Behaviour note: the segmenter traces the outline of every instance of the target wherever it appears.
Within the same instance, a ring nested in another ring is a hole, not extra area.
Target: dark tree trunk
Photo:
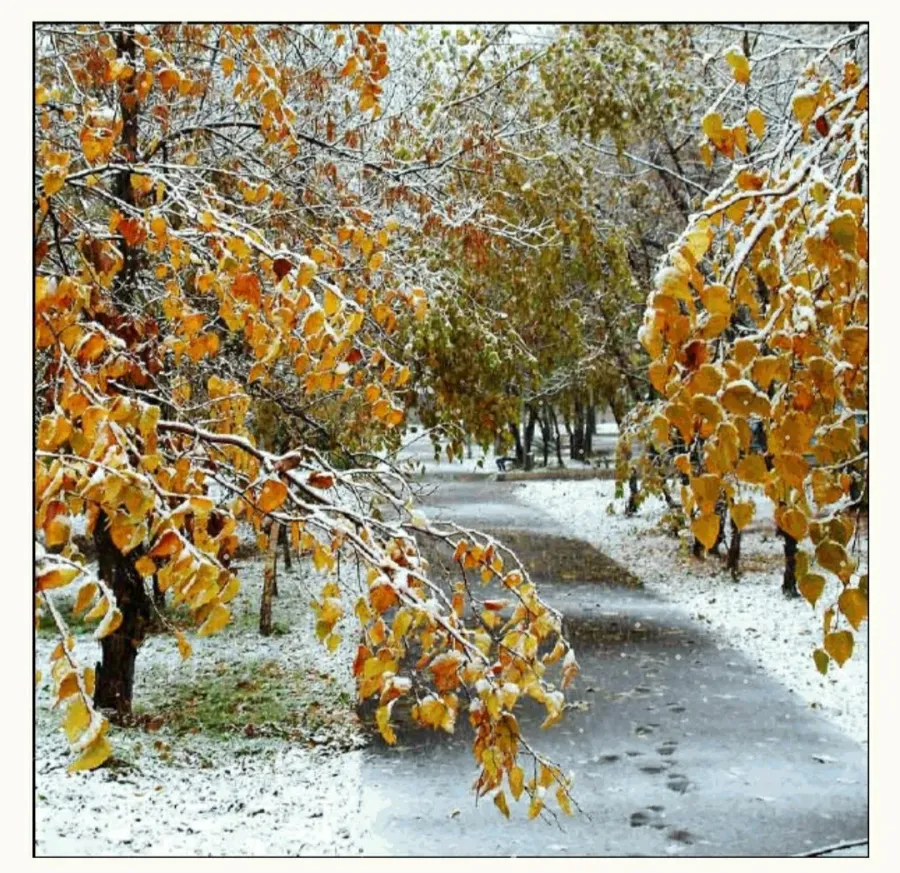
[[[555,448],[559,468],[565,467],[562,455],[561,446],[561,436],[558,422],[553,405],[548,405],[548,411],[555,433]]]
[[[586,458],[591,457],[593,452],[592,445],[593,436],[595,432],[596,424],[596,408],[594,404],[590,404],[587,408],[585,419],[585,423],[583,443],[584,454]]]
[[[261,601],[259,627],[260,634],[264,636],[272,635],[272,602],[276,587],[277,554],[280,526],[277,522],[273,522],[269,531],[269,539],[264,572],[264,583]]]
[[[727,568],[730,572],[734,580],[737,581],[739,574],[739,567],[741,543],[741,531],[732,519],[730,523],[730,538],[727,556]]]
[[[550,421],[548,407],[546,401],[542,406],[540,420],[542,439],[543,465],[546,469],[548,465],[551,436]]]
[[[570,457],[574,460],[583,460],[584,456],[584,410],[583,405],[580,399],[574,400],[574,418],[571,438],[570,453]]]
[[[629,491],[629,498],[626,510],[626,515],[632,515],[636,514],[638,507],[639,484],[637,472],[636,468],[632,468],[628,479]]]
[[[715,511],[719,518],[719,529],[715,543],[710,551],[718,556],[718,548],[725,543],[725,533],[728,518],[727,513],[727,503],[721,499],[716,502]]]
[[[100,578],[111,588],[122,616],[122,622],[116,630],[101,640],[102,660],[97,663],[94,702],[99,708],[110,711],[118,720],[130,714],[132,707],[135,665],[138,648],[144,640],[151,621],[151,601],[141,576],[133,566],[140,554],[139,549],[126,556],[121,553],[112,540],[106,515],[101,513],[95,525],[94,540],[98,558]]]
[[[288,528],[286,525],[281,525],[279,532],[279,541],[282,547],[282,556],[285,570],[289,572],[292,570],[292,563],[291,546]],[[277,598],[278,594],[277,580],[276,582],[274,594]]]
[[[692,553],[693,557],[698,558],[703,558],[705,553],[704,547],[702,543],[695,537],[693,541],[692,548]]]
[[[160,613],[165,609],[165,592],[162,591],[159,586],[157,576],[153,575],[153,602],[156,608]]]
[[[516,461],[520,466],[524,466],[524,452],[521,437],[519,430],[518,424],[513,423],[509,423],[509,428],[514,438],[515,444]]]
[[[533,465],[533,454],[532,450],[534,433],[537,420],[537,414],[534,408],[530,404],[527,408],[528,416],[525,428],[524,461],[524,469],[530,470]]]
[[[782,585],[782,593],[787,597],[794,598],[799,597],[799,593],[796,582],[796,566],[797,540],[785,532],[779,529],[778,533],[784,540],[784,546],[785,566]]]

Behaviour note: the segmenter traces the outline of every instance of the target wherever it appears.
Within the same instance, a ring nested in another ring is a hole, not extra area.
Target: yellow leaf
[[[556,798],[560,807],[566,815],[572,815],[572,809],[570,800],[565,788],[561,784],[556,791]]]
[[[811,574],[807,573],[798,580],[797,585],[800,594],[814,607],[824,589],[825,583],[824,577],[818,574]]]
[[[768,474],[764,459],[759,455],[750,455],[741,460],[737,466],[736,473],[740,480],[752,484],[760,484],[764,482]]]
[[[697,503],[702,513],[707,514],[712,513],[714,509],[720,493],[721,485],[721,481],[719,477],[711,474],[707,474],[697,477],[692,477],[690,481],[692,491],[695,497]]]
[[[38,577],[35,590],[42,591],[60,587],[67,585],[81,573],[80,569],[73,567],[59,567],[42,574]]]
[[[700,260],[709,248],[712,241],[713,235],[708,219],[704,218],[699,220],[694,228],[687,232],[684,238],[686,247],[690,252],[696,262]]]
[[[805,94],[798,94],[793,98],[792,107],[795,116],[800,123],[805,125],[812,117],[817,107],[817,99],[815,95]]]
[[[819,564],[836,575],[846,582],[853,570],[853,563],[843,546],[839,543],[832,540],[823,540],[816,549],[816,558]]]
[[[98,739],[91,743],[77,759],[68,766],[68,772],[74,772],[82,770],[91,770],[101,765],[110,756],[112,749],[105,735],[101,735]]]
[[[168,68],[160,71],[158,75],[159,82],[164,91],[168,91],[178,86],[181,79],[180,73],[174,69]]]
[[[508,819],[510,818],[510,813],[504,792],[501,790],[494,796],[493,801],[502,814]]]
[[[711,314],[720,314],[726,316],[730,316],[732,307],[731,306],[729,289],[725,286],[720,284],[708,285],[699,293],[704,306]]]
[[[523,790],[524,782],[524,773],[521,767],[515,765],[509,772],[508,779],[511,792],[516,800],[518,800]]]
[[[43,184],[45,193],[48,197],[53,195],[63,188],[67,175],[67,171],[63,168],[54,168],[43,175]]]
[[[98,602],[85,616],[85,621],[92,621],[105,616],[109,606],[107,598],[104,595]]]
[[[323,306],[326,317],[331,317],[337,313],[340,310],[342,301],[340,296],[330,288],[326,288],[324,295]]]
[[[722,132],[722,117],[717,113],[713,112],[707,114],[703,119],[701,124],[703,131],[709,139],[714,141],[720,137]]]
[[[152,559],[147,556],[144,556],[135,563],[135,568],[142,576],[147,577],[152,576],[156,571],[156,566]]]
[[[221,604],[217,604],[212,609],[204,622],[198,630],[198,636],[208,636],[222,629],[230,620],[231,616],[228,608]]]
[[[379,269],[384,260],[384,253],[379,251],[372,255],[368,262],[368,269],[374,271]]]
[[[808,529],[807,519],[803,512],[796,508],[790,508],[782,512],[776,514],[776,522],[779,528],[787,533],[795,540],[800,541],[804,539],[807,533]]]
[[[744,54],[736,49],[730,49],[725,56],[728,63],[732,70],[734,79],[740,84],[747,85],[750,79],[750,66],[748,60]]]
[[[827,634],[824,640],[824,650],[841,666],[850,658],[853,650],[854,643],[852,634],[848,631],[841,631]]]
[[[838,600],[838,606],[842,614],[846,616],[848,620],[855,630],[858,630],[860,625],[868,616],[868,600],[864,593],[857,588],[847,588],[841,594]]]
[[[528,812],[528,819],[531,820],[538,816],[543,807],[543,802],[535,791],[531,799]]]
[[[233,71],[235,67],[235,62],[233,58],[227,56],[223,56],[221,60],[221,67],[224,75],[229,76]]]
[[[380,732],[386,743],[392,745],[396,743],[396,735],[393,729],[389,723],[390,717],[390,711],[392,707],[393,701],[388,704],[377,708],[376,715],[376,723]]]
[[[180,552],[182,545],[182,541],[179,535],[175,531],[169,530],[164,533],[149,553],[149,557],[166,557]]]
[[[77,693],[79,689],[78,678],[76,671],[71,670],[62,678],[57,687],[57,700],[60,701]],[[65,664],[68,662],[61,662],[60,663]]]
[[[691,387],[694,392],[704,395],[714,396],[722,385],[723,377],[720,371],[716,366],[709,364],[703,364],[696,372],[691,379]]]
[[[107,611],[103,619],[94,634],[94,638],[99,640],[111,634],[117,630],[123,621],[123,615],[117,607],[113,607]]]
[[[694,535],[701,544],[708,550],[712,548],[715,543],[719,533],[720,523],[718,516],[714,513],[707,513],[696,518],[692,523],[691,528]]]
[[[690,290],[688,286],[688,277],[682,272],[674,267],[666,267],[657,274],[656,279],[656,285],[660,292],[664,295],[689,302],[692,298]]]
[[[192,647],[181,632],[176,629],[175,633],[177,645],[181,656],[183,660],[187,660],[192,655]]]
[[[78,615],[85,611],[94,598],[98,590],[97,584],[93,582],[88,582],[80,587],[73,610],[74,615]]]
[[[755,136],[760,140],[762,139],[765,131],[765,117],[759,108],[753,107],[748,112],[746,118],[749,125]]]
[[[303,332],[305,337],[311,337],[321,332],[325,323],[325,314],[322,309],[317,308],[310,311],[306,317],[303,324]]]
[[[83,697],[79,694],[68,704],[66,716],[63,722],[63,727],[68,739],[70,743],[74,743],[82,733],[86,730],[90,723],[90,713],[84,701]]]
[[[271,512],[276,510],[283,505],[287,497],[288,491],[287,487],[284,483],[277,479],[268,479],[264,484],[259,495],[258,504],[259,508],[264,512]]]
[[[749,524],[753,517],[755,510],[755,506],[753,502],[734,503],[730,508],[730,515],[736,527],[741,530]]]

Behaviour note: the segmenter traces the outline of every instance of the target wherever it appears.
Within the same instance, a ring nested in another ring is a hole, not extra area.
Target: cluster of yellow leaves
[[[549,727],[563,716],[563,694],[544,679],[547,667],[563,659],[563,688],[571,682],[578,669],[573,653],[560,635],[560,616],[547,608],[521,569],[504,572],[504,564],[493,542],[482,545],[459,539],[453,556],[466,580],[473,573],[483,586],[498,585],[505,596],[481,599],[468,595],[468,581],[456,583],[449,613],[437,613],[430,604],[430,591],[412,543],[396,539],[391,550],[392,561],[401,571],[372,567],[368,573],[368,594],[358,599],[354,612],[364,629],[365,640],[358,648],[353,668],[361,700],[377,697],[376,723],[386,743],[397,742],[391,718],[396,700],[415,694],[410,713],[414,722],[432,729],[453,732],[460,708],[460,691],[466,688],[469,721],[475,731],[473,753],[481,770],[474,786],[479,795],[491,794],[504,816],[510,814],[501,786],[505,778],[515,800],[525,791],[531,799],[530,818],[540,813],[546,788],[556,783],[559,805],[570,813],[568,779],[552,764],[538,758],[540,774],[526,783],[518,759],[521,743],[514,707],[524,695],[542,703],[548,712],[543,727]],[[319,636],[328,641],[342,612],[335,588],[328,584],[316,604]],[[415,658],[415,682],[399,674],[406,657]]]
[[[648,377],[661,398],[647,424],[649,438],[659,452],[669,452],[682,479],[681,498],[695,537],[709,550],[721,536],[718,503],[724,500],[736,529],[743,529],[754,516],[753,494],[760,490],[775,503],[777,528],[797,542],[810,541],[815,554],[799,553],[796,573],[800,592],[814,605],[825,588],[825,577],[813,571],[814,564],[840,581],[841,595],[826,613],[824,650],[816,650],[816,665],[824,672],[830,656],[841,665],[852,651],[852,634],[834,630],[835,617],[842,614],[855,630],[867,615],[868,578],[859,578],[849,549],[857,528],[849,510],[855,474],[865,487],[868,427],[856,420],[868,407],[868,209],[860,180],[867,142],[867,86],[854,62],[847,62],[842,87],[836,91],[828,80],[810,83],[792,101],[794,124],[786,135],[789,141],[800,128],[799,146],[783,162],[759,169],[735,168],[728,183],[709,200],[672,250],[651,294],[640,338],[651,358]],[[714,114],[704,118],[703,129],[712,144],[729,158],[742,140]],[[747,121],[760,136],[765,123],[757,109]],[[753,427],[765,433],[765,452],[753,446]],[[728,56],[739,82],[744,62]]]

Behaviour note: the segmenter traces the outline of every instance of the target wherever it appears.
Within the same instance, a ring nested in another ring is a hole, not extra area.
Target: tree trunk
[[[727,569],[731,572],[732,578],[736,581],[738,580],[741,543],[741,531],[732,519],[730,523],[730,538],[727,556]]]
[[[165,592],[162,591],[159,586],[157,577],[154,573],[153,580],[153,602],[156,608],[160,613],[165,609]]]
[[[596,407],[592,402],[587,408],[585,419],[585,425],[583,443],[584,454],[585,458],[591,457],[593,452],[592,446],[592,442],[596,427]]]
[[[725,532],[728,518],[727,511],[727,504],[725,500],[719,499],[716,504],[715,511],[719,518],[719,529],[715,543],[710,551],[718,556],[718,552],[719,546],[725,544]]]
[[[784,546],[785,566],[782,585],[782,593],[787,597],[794,598],[799,597],[799,593],[796,582],[796,566],[797,540],[785,532],[779,529],[777,534],[784,539]]]
[[[292,560],[290,539],[287,526],[281,525],[279,533],[279,540],[282,547],[282,555],[285,570],[289,572],[292,570]],[[277,579],[273,595],[278,596]]]
[[[537,419],[537,414],[534,408],[530,404],[527,408],[528,416],[525,428],[524,461],[524,469],[529,470],[533,467],[533,454],[532,450],[534,433]]]
[[[695,537],[693,541],[692,548],[692,553],[693,557],[698,558],[704,558],[705,550],[703,544]]]
[[[126,556],[121,553],[110,537],[107,516],[102,512],[95,525],[94,540],[97,552],[100,578],[111,588],[122,616],[122,622],[116,630],[101,640],[102,659],[96,665],[96,686],[94,701],[99,708],[111,711],[117,720],[131,714],[137,651],[144,639],[151,621],[151,602],[141,576],[133,565],[141,553],[139,549]]]
[[[638,507],[638,500],[639,488],[638,477],[636,468],[632,468],[628,479],[629,491],[629,498],[626,510],[626,515],[632,515],[636,514]]]
[[[571,438],[570,451],[570,457],[574,460],[582,460],[584,456],[584,408],[579,398],[574,401],[574,418]]]
[[[542,438],[543,464],[545,468],[548,466],[551,435],[549,414],[546,401],[544,402],[541,409],[540,422]]]
[[[264,572],[264,583],[261,601],[260,612],[259,630],[261,635],[268,636],[272,634],[272,601],[275,590],[276,582],[277,549],[281,525],[273,521],[269,533],[269,539]]]
[[[550,419],[554,428],[555,434],[555,447],[556,455],[559,467],[562,468],[565,466],[562,456],[561,445],[561,437],[558,420],[552,405],[549,405],[548,408]]]
[[[508,426],[514,438],[515,444],[516,461],[520,466],[524,466],[524,453],[518,424],[510,423]]]

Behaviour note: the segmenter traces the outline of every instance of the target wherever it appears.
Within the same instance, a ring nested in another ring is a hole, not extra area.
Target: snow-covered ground
[[[722,644],[734,645],[861,744],[868,742],[868,622],[855,634],[855,648],[851,658],[841,669],[832,661],[826,676],[819,675],[812,660],[812,650],[821,643],[823,613],[839,594],[836,579],[824,592],[815,611],[804,599],[788,600],[781,595],[782,541],[775,536],[772,503],[763,500],[742,540],[741,579],[735,584],[719,559],[711,555],[701,562],[691,557],[687,542],[667,534],[660,527],[666,509],[664,501],[648,497],[635,517],[625,516],[625,501],[614,497],[615,483],[608,480],[517,482],[517,497],[559,520],[561,534],[572,534],[590,542],[639,577],[648,588],[685,608],[716,635]],[[867,541],[862,538],[852,551],[866,573]]]
[[[439,477],[482,473],[492,474],[497,472],[497,455],[491,446],[485,450],[476,445],[465,451],[464,456],[452,461],[448,460],[443,442],[439,459],[434,459],[434,448],[427,431],[422,431],[416,434],[408,434],[402,447],[397,453],[395,460],[402,465],[412,465],[413,472],[431,477]],[[614,451],[619,429],[615,423],[604,421],[597,424],[594,439],[595,449],[606,448],[610,452]],[[568,437],[563,435],[562,451],[568,465],[574,467],[582,466],[591,467],[590,463],[575,462],[569,458]],[[550,467],[555,467],[555,448],[551,447],[549,454]],[[538,445],[535,454],[540,455],[542,451]]]
[[[321,588],[323,577],[296,564],[293,574],[279,573],[279,594],[273,610],[276,625],[289,625],[286,632],[262,639],[256,629],[262,567],[253,561],[239,572],[245,589],[233,603],[234,621],[222,633],[201,640],[188,633],[194,655],[183,663],[173,637],[151,636],[140,649],[136,672],[135,705],[151,714],[177,689],[227,669],[251,682],[265,664],[275,661],[289,680],[299,674],[310,701],[329,699],[339,718],[298,739],[174,733],[166,723],[157,731],[111,729],[115,763],[94,772],[68,774],[65,769],[71,758],[57,712],[50,712],[47,660],[56,641],[51,635],[39,634],[36,646],[37,665],[44,675],[36,700],[36,854],[85,856],[119,854],[187,855],[350,854],[361,852],[365,816],[357,810],[359,790],[363,736],[351,708],[354,692],[350,667],[356,642],[348,632],[334,656],[316,641],[309,601]],[[84,664],[93,664],[99,656],[99,647],[88,633],[76,636],[76,653]],[[347,700],[346,717],[340,717],[341,697]]]

